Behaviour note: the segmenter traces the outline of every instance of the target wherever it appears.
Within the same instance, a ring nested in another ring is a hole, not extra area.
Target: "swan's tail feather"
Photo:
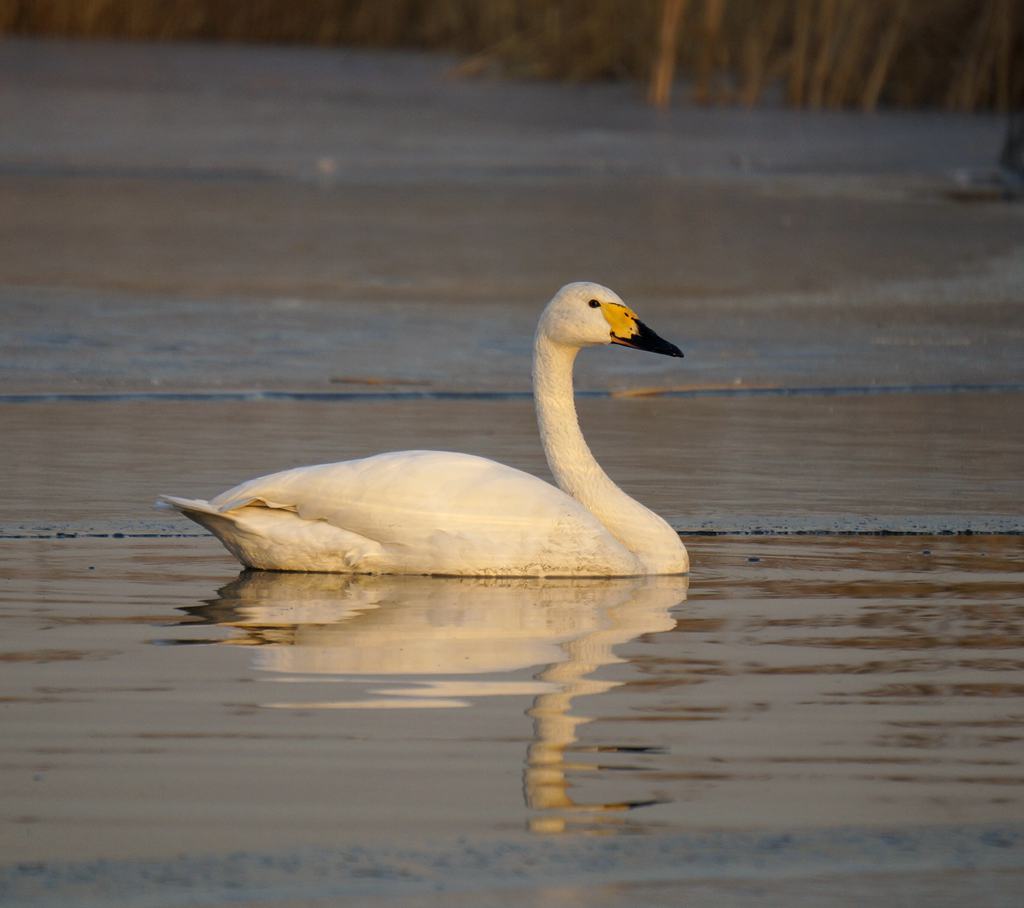
[[[223,538],[223,533],[235,523],[234,516],[226,514],[210,502],[198,499],[188,499],[165,495],[161,495],[155,505],[157,509],[176,510],[196,523],[212,532],[219,538]]]
[[[207,501],[198,499],[189,499],[166,495],[160,495],[158,499],[154,504],[155,508],[162,510],[176,510],[188,516],[198,513],[216,516],[223,516],[219,509]]]

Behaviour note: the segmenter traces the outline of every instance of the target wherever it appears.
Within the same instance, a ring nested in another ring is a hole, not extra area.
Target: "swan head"
[[[676,357],[684,356],[678,347],[662,338],[644,324],[616,293],[608,288],[592,282],[575,282],[566,285],[557,292],[545,309],[541,317],[538,331],[557,343],[576,348],[609,344],[615,344]]]

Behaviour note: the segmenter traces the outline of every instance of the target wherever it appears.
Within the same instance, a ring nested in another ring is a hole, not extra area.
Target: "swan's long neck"
[[[581,432],[574,401],[572,377],[573,365],[579,349],[556,343],[539,330],[534,347],[533,377],[535,402],[541,438],[547,461],[559,487],[584,505],[621,543],[638,557],[647,571],[658,573],[681,572],[687,570],[686,552],[676,532],[660,517],[622,491],[607,475],[595,459]]]

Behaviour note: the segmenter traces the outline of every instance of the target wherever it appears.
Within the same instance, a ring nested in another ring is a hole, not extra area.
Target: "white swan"
[[[260,569],[351,573],[492,576],[618,576],[686,573],[689,557],[678,535],[663,519],[620,490],[597,464],[580,431],[572,389],[572,366],[580,348],[611,343],[678,357],[683,354],[644,325],[611,289],[583,281],[563,286],[544,310],[535,336],[533,370],[534,395],[543,448],[559,489],[525,472],[474,455],[425,451],[392,452],[352,461],[296,468],[249,480],[207,501],[162,496],[157,506],[174,508],[212,532],[245,565]]]

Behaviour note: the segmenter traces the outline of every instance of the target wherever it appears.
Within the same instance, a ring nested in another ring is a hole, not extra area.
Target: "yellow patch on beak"
[[[610,326],[613,339],[628,340],[638,333],[637,323],[638,317],[633,311],[624,305],[615,303],[601,303],[601,311]]]

